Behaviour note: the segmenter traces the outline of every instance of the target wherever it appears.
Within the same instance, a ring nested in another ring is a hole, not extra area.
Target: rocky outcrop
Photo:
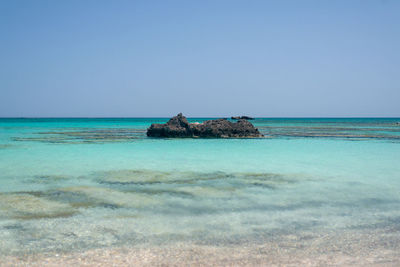
[[[204,121],[203,123],[189,123],[182,113],[179,113],[178,115],[172,118],[165,124],[152,124],[147,130],[147,136],[152,137],[186,138],[258,138],[263,136],[251,123],[243,119],[239,119],[235,124],[225,119],[220,119]]]
[[[234,116],[232,117],[231,118],[231,119],[236,120],[244,119],[245,120],[254,120],[254,118],[247,116]]]

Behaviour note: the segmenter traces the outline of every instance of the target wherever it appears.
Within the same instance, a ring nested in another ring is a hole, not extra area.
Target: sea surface
[[[376,254],[384,264],[386,252],[394,258],[400,254],[400,127],[399,118],[351,118],[347,119],[325,118],[257,118],[251,122],[266,136],[258,139],[156,139],[146,137],[146,129],[153,123],[165,123],[168,118],[78,118],[24,119],[2,118],[0,122],[0,256],[49,255],[106,248],[144,248],[192,245],[206,247],[240,247],[273,244],[299,253],[307,249],[321,256],[337,251],[351,256]],[[190,122],[202,122],[208,118],[191,118]]]

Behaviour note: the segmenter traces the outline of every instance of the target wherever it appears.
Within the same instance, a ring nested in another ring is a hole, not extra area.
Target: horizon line
[[[4,117],[0,116],[0,119],[141,119],[164,118],[171,118],[171,116],[159,116],[161,117],[153,116],[155,117],[145,116],[131,117],[125,116],[117,117],[111,116],[99,117],[95,116],[91,117],[79,116],[62,116],[58,117],[46,116],[40,117],[20,116]],[[259,118],[270,118],[295,119],[299,118],[312,119],[319,119],[317,118],[323,119],[327,118],[338,119],[356,119],[369,118],[396,119],[400,119],[400,116],[342,116],[328,116],[322,117],[314,116],[316,117],[310,116],[303,116],[305,117],[297,116],[272,116],[268,117],[260,116],[249,116],[256,119]],[[187,116],[184,117],[191,118],[226,118],[230,119],[232,117],[222,116],[195,116],[193,117]]]

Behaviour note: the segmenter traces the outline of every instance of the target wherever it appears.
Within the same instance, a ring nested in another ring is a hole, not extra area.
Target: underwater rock
[[[48,200],[48,199],[24,193],[0,193],[0,217],[29,220],[30,219],[55,218],[62,217],[68,217],[73,215],[77,212],[74,208],[67,204],[56,201]]]
[[[133,192],[125,192],[108,188],[99,187],[91,186],[74,186],[76,187],[71,187],[60,189],[60,191],[83,194],[86,196],[89,201],[87,206],[100,206],[108,208],[141,208],[149,206],[159,205],[161,203],[153,197],[146,194]]]
[[[184,138],[184,137],[195,138],[199,137],[202,138],[259,138],[263,136],[251,123],[244,119],[240,119],[235,124],[225,119],[220,119],[204,121],[203,123],[189,123],[182,113],[179,113],[178,115],[172,118],[165,124],[152,124],[147,130],[147,136],[152,137],[161,137]]]

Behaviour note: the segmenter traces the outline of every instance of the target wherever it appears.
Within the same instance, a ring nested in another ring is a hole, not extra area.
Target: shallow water
[[[298,240],[307,240],[326,235],[333,236],[323,253],[327,251],[335,244],[342,244],[339,237],[364,234],[372,236],[377,247],[382,246],[388,249],[399,248],[397,236],[400,230],[400,132],[399,119],[264,119],[252,121],[267,138],[257,139],[154,139],[146,137],[145,130],[151,123],[164,122],[168,119],[0,119],[0,255],[17,255],[41,253],[68,252],[125,246],[144,247],[182,243],[210,246],[233,246],[247,244],[264,244],[293,236]],[[349,238],[346,242],[355,244],[361,240]],[[198,118],[190,120],[200,122],[205,119]],[[373,248],[365,246],[367,252]]]

